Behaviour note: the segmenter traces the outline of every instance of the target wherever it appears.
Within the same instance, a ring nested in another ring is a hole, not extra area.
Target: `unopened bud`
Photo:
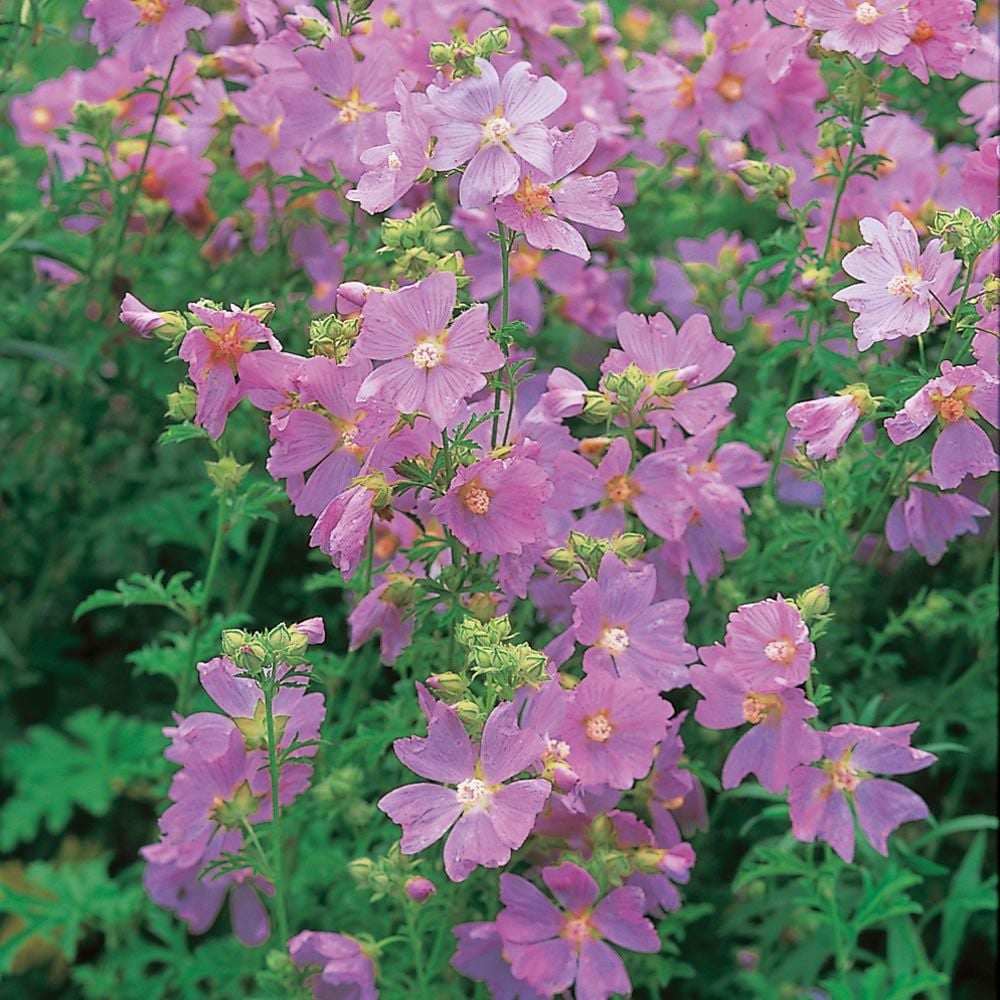
[[[440,42],[435,42],[430,45],[429,56],[431,64],[437,66],[444,66],[449,64],[451,60],[451,48],[448,44]]]
[[[336,294],[336,311],[342,316],[353,316],[360,312],[367,300],[371,287],[359,281],[351,281],[339,284]]]
[[[364,887],[370,884],[373,875],[375,871],[375,863],[368,857],[355,858],[347,864],[346,868],[349,875],[360,887]]]
[[[467,726],[477,726],[482,722],[483,718],[482,712],[477,704],[469,700],[462,700],[454,704],[454,709],[458,718]]]
[[[627,559],[637,558],[644,551],[646,540],[643,535],[635,532],[626,532],[613,539],[612,544],[613,551],[622,558]]]
[[[654,376],[651,381],[651,388],[655,396],[664,397],[672,397],[686,388],[686,384],[683,380],[679,379],[677,370],[665,370]]]
[[[478,54],[484,58],[488,58],[492,55],[503,52],[508,46],[510,42],[510,32],[506,25],[489,29],[481,33],[475,40],[475,47]]]
[[[443,700],[450,702],[464,698],[468,690],[468,681],[459,674],[452,672],[445,672],[429,677],[427,683],[428,687],[440,694]]]
[[[795,598],[795,603],[799,610],[803,619],[807,624],[811,621],[828,613],[830,608],[829,586],[820,584],[806,590]]]
[[[405,884],[405,891],[409,898],[415,902],[419,903],[423,903],[433,895],[436,891],[436,886],[427,878],[420,876],[415,876],[408,879]]]
[[[290,17],[288,21],[289,25],[296,29],[306,40],[315,43],[319,43],[330,36],[330,28],[326,23],[317,19],[306,17]]]
[[[612,410],[612,402],[602,393],[588,390],[583,392],[584,403],[581,416],[589,423],[604,423],[610,418]]]
[[[844,389],[838,391],[836,395],[847,395],[852,397],[856,403],[862,416],[870,416],[878,410],[878,401],[871,393],[866,384],[860,383],[846,385]]]
[[[576,566],[576,559],[574,554],[570,549],[563,547],[550,549],[545,556],[545,560],[552,568],[561,573],[570,573]]]
[[[197,394],[195,389],[191,384],[183,383],[178,386],[178,391],[167,394],[167,416],[173,421],[192,421],[196,413],[197,403]]]
[[[243,465],[237,462],[232,455],[228,455],[216,461],[206,461],[205,465],[208,476],[219,492],[227,495],[235,493],[239,486],[252,466],[252,463]]]
[[[265,302],[249,306],[245,311],[261,322],[265,324],[272,318],[275,312],[276,308],[275,304],[271,302]]]

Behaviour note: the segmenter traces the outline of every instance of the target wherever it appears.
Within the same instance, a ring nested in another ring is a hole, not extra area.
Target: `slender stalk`
[[[275,907],[281,944],[285,945],[289,938],[289,926],[285,893],[283,863],[282,814],[279,796],[280,767],[277,758],[277,750],[273,706],[274,685],[275,681],[273,675],[262,684],[266,717],[268,744],[268,760],[272,805],[272,860],[271,864],[275,894]]]
[[[239,603],[240,610],[249,611],[260,585],[276,539],[278,527],[278,520],[272,520],[267,525],[252,568]]]
[[[511,243],[508,239],[507,229],[504,224],[498,222],[498,235],[501,258],[501,324],[505,327],[509,320],[509,259]],[[497,448],[499,428],[499,417],[501,401],[501,388],[498,383],[494,393],[494,412],[491,429],[491,448]],[[506,425],[509,430],[513,406],[513,392],[511,392],[511,402]]]
[[[957,329],[958,319],[962,308],[967,298],[969,289],[973,275],[973,267],[971,263],[968,267],[960,299],[951,317],[949,329],[941,355],[941,360],[947,359],[950,347]]]
[[[159,122],[169,103],[170,82],[179,56],[174,56],[167,73],[163,79],[163,83],[140,164],[128,194],[114,249],[110,259],[109,276],[109,284],[113,281],[123,246],[129,222],[143,179],[154,142]]]
[[[427,974],[423,950],[423,943],[419,932],[417,911],[415,905],[409,904],[404,907],[408,934],[413,952],[414,968],[421,996],[425,995],[428,987]]]

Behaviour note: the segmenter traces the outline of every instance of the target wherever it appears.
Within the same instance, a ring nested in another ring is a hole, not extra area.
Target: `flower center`
[[[387,165],[390,170],[394,172],[399,170],[402,165],[402,161],[395,151],[390,151],[387,157]]]
[[[625,629],[620,627],[605,628],[599,644],[613,654],[624,652],[629,646],[629,638]]]
[[[466,811],[487,804],[491,796],[490,788],[481,780],[477,778],[471,778],[463,781],[457,786],[456,794],[459,802]]]
[[[570,753],[570,746],[564,741],[558,740],[551,738],[546,738],[546,745],[545,756],[550,759],[561,760],[566,760]]]
[[[933,392],[930,397],[931,402],[945,422],[951,424],[956,422],[966,416],[966,400],[973,390],[973,386],[960,386],[950,394],[946,396],[937,391]]]
[[[486,490],[475,484],[470,484],[463,488],[461,498],[464,505],[471,512],[478,515],[484,515],[489,511],[490,505],[490,495]]]
[[[610,738],[614,729],[605,711],[603,710],[596,715],[584,718],[584,735],[590,741],[598,743],[606,743]]]
[[[339,109],[338,118],[339,122],[345,124],[352,124],[358,122],[362,113],[373,111],[375,106],[361,102],[359,88],[356,83],[345,98],[331,98],[333,105]]]
[[[221,330],[209,329],[206,333],[207,339],[211,342],[209,366],[226,364],[235,370],[238,361],[253,346],[240,337],[238,323],[234,321]]]
[[[911,276],[903,274],[899,274],[890,279],[887,285],[887,291],[892,295],[901,296],[907,299],[911,298],[915,292],[915,284]]]
[[[508,120],[501,115],[496,115],[487,119],[483,126],[483,144],[489,144],[505,143],[514,129],[514,128]]]
[[[444,352],[442,347],[438,342],[431,340],[426,340],[418,343],[414,349],[411,356],[415,367],[422,369],[431,369],[439,365],[444,360]]]
[[[694,76],[686,76],[678,82],[676,90],[676,95],[673,101],[673,106],[679,109],[687,109],[694,105]]]
[[[862,25],[868,26],[874,23],[882,15],[874,5],[867,2],[862,2],[855,10],[854,19]]]
[[[525,249],[517,249],[510,258],[510,269],[515,278],[522,279],[536,277],[542,257],[541,251]]]
[[[744,700],[743,707],[744,720],[753,724],[757,724],[768,719],[782,711],[782,703],[780,697],[775,694],[761,694],[749,691]]]
[[[935,31],[926,19],[921,19],[918,23],[911,37],[912,41],[918,43],[926,42],[934,37]]]
[[[588,920],[584,917],[569,917],[566,921],[563,929],[562,936],[578,945],[582,944],[586,940],[591,936],[590,926]]]
[[[782,639],[774,640],[766,644],[764,651],[765,655],[771,662],[784,666],[789,666],[792,662],[796,654],[796,647],[787,637]]]
[[[620,475],[612,478],[607,482],[606,487],[607,495],[609,499],[616,503],[623,503],[629,500],[635,492],[628,477],[624,475]]]
[[[279,115],[269,124],[261,128],[261,132],[270,140],[271,148],[276,151],[279,148],[280,138],[280,129],[283,122],[283,116]]]
[[[547,210],[551,203],[551,191],[548,185],[542,184],[534,185],[530,179],[524,176],[519,187],[513,198],[521,204],[525,214],[531,216]]]
[[[37,106],[30,111],[30,120],[32,125],[41,131],[47,131],[52,127],[54,119],[53,115],[49,108],[41,106]]]
[[[228,829],[240,828],[249,817],[256,813],[264,796],[254,794],[248,782],[244,780],[232,789],[228,800],[218,795],[214,797],[211,803],[210,818],[221,827]]]
[[[725,73],[720,80],[716,87],[717,92],[726,100],[730,102],[735,102],[741,99],[743,95],[743,88],[744,78],[735,74]]]
[[[848,792],[854,792],[861,779],[858,771],[850,765],[850,752],[848,751],[838,762],[829,762],[828,769],[830,774],[832,786],[836,789]]]
[[[139,20],[142,25],[157,25],[161,23],[167,12],[168,8],[168,0],[133,0],[133,2],[138,9],[139,13]]]

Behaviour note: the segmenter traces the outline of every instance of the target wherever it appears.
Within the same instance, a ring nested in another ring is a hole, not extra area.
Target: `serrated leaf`
[[[164,574],[161,570],[153,577],[136,572],[123,580],[117,581],[115,590],[98,590],[78,605],[73,616],[74,621],[94,610],[109,607],[152,606],[164,607],[187,619],[199,608],[199,597],[196,587],[189,591],[186,584],[193,574],[187,572],[177,573],[164,583]]]

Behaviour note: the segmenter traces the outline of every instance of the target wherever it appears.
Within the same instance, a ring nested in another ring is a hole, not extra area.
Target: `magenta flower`
[[[370,488],[359,482],[335,497],[324,509],[315,523],[310,534],[310,545],[316,547],[329,556],[345,578],[350,579],[358,567],[369,536],[376,510],[375,503],[379,496],[379,490]]]
[[[653,925],[643,916],[644,894],[640,888],[626,885],[613,890],[598,902],[601,890],[588,872],[573,863],[565,863],[557,867],[545,867],[542,872],[543,881],[561,905],[562,910],[528,880],[509,873],[500,877],[500,897],[504,906],[495,923],[510,959],[513,973],[546,996],[563,992],[573,985],[577,1000],[605,1000],[613,994],[631,994],[631,983],[621,958],[607,942],[633,951],[656,953],[661,945]]]
[[[185,48],[187,31],[205,28],[210,22],[210,16],[198,7],[187,5],[186,0],[88,0],[83,9],[84,17],[95,19],[91,31],[91,41],[101,52],[114,47],[119,54],[130,53],[130,67],[135,70],[148,66],[158,71],[164,71],[173,57]]]
[[[975,519],[988,517],[990,513],[987,508],[958,493],[940,492],[932,488],[935,484],[930,472],[911,478],[903,494],[895,500],[886,519],[885,532],[889,548],[896,553],[912,548],[926,559],[930,565],[936,565],[944,555],[949,542],[964,534],[976,534],[981,530]]]
[[[273,351],[280,351],[281,347],[271,331],[254,316],[235,307],[228,310],[216,310],[191,303],[188,308],[203,324],[189,330],[182,342],[178,353],[180,358],[188,362],[189,374],[197,389],[196,423],[204,427],[214,439],[222,434],[227,417],[244,395],[236,377],[240,360],[259,343],[266,342]]]
[[[544,505],[553,494],[553,486],[542,467],[532,460],[515,454],[505,459],[486,457],[473,465],[458,469],[447,493],[432,504],[432,512],[470,551],[492,555],[519,554],[523,547],[545,539],[545,525],[542,515]]]
[[[917,78],[927,85],[930,71],[943,78],[952,79],[961,72],[964,59],[976,46],[977,36],[972,26],[976,11],[975,0],[909,0],[908,6],[910,23],[909,43],[900,54],[889,57],[886,61],[893,66],[903,65]]]
[[[508,781],[541,757],[541,737],[518,727],[515,705],[503,702],[489,715],[477,751],[453,709],[441,703],[428,721],[428,736],[395,740],[394,747],[398,759],[413,772],[438,784],[417,783],[397,788],[381,798],[377,806],[404,829],[400,848],[406,855],[421,852],[451,830],[444,847],[445,872],[452,881],[461,882],[478,866],[496,868],[506,865],[513,850],[522,846],[550,792],[549,782],[539,779]]]
[[[452,966],[469,979],[486,983],[494,1000],[547,1000],[549,994],[540,994],[528,984],[515,978],[511,969],[511,961],[495,922],[474,922],[453,926],[453,932],[458,941],[458,947],[451,961]]]
[[[945,359],[941,364],[942,374],[928,383],[908,400],[897,414],[885,421],[885,428],[894,444],[898,445],[918,437],[938,418],[942,427],[931,453],[931,473],[938,486],[944,489],[956,488],[967,475],[978,478],[1000,469],[1000,460],[989,434],[972,419],[977,415],[996,428],[1000,411],[997,382],[992,379],[977,365],[957,367]]]
[[[589,675],[574,689],[572,703],[567,707],[564,721],[558,734],[570,747],[569,763],[583,785],[607,785],[619,789],[627,789],[649,772],[655,747],[665,734],[667,722],[672,713],[672,706],[643,683],[630,677],[616,678],[601,671]]]
[[[413,186],[426,169],[428,164],[430,137],[423,112],[429,102],[425,94],[407,91],[398,79],[395,88],[400,107],[400,112],[390,112],[386,115],[387,143],[369,148],[361,154],[360,160],[368,169],[361,176],[355,188],[347,193],[347,198],[360,204],[367,213],[383,212],[401,199]]]
[[[867,62],[878,52],[887,55],[898,55],[910,41],[910,25],[904,0],[812,0],[806,5],[805,18],[806,27],[823,32],[821,46],[831,51],[846,51]]]
[[[866,350],[876,342],[920,335],[927,329],[937,308],[933,295],[947,302],[960,264],[949,251],[941,252],[941,240],[932,240],[921,254],[916,232],[908,219],[899,212],[892,212],[885,225],[873,218],[862,218],[860,225],[862,235],[868,245],[856,248],[845,256],[842,266],[847,273],[862,282],[837,291],[832,298],[845,302],[852,311],[859,313],[854,322],[854,331],[859,350]]]
[[[485,60],[476,59],[480,75],[468,77],[444,89],[431,85],[426,89],[430,104],[428,115],[430,132],[438,140],[429,164],[435,170],[448,170],[467,163],[459,188],[460,204],[466,208],[483,207],[495,197],[512,193],[517,186],[520,173],[518,156],[548,176],[553,173],[553,139],[542,122],[565,102],[566,91],[551,78],[534,76],[527,62],[518,62],[508,69],[502,82],[493,66]]]
[[[377,630],[380,634],[380,657],[383,664],[391,665],[410,642],[415,623],[409,608],[412,578],[402,573],[387,573],[385,579],[360,599],[349,616],[350,638],[349,650],[359,649]]]
[[[375,968],[362,943],[347,935],[327,932],[302,931],[288,941],[289,956],[299,969],[316,970],[307,981],[313,996],[320,1000],[377,1000],[378,994],[375,985]]]
[[[802,684],[809,676],[816,649],[809,640],[809,631],[797,607],[779,595],[753,604],[743,605],[730,614],[725,636],[725,646],[732,669],[737,675],[763,690],[772,690]]]
[[[155,330],[165,325],[167,321],[163,314],[147,307],[131,293],[126,293],[122,301],[119,320],[131,327],[136,333],[145,338],[150,338]]]
[[[457,411],[463,400],[486,385],[483,373],[497,370],[505,361],[499,347],[488,337],[487,306],[478,304],[451,321],[456,302],[456,278],[452,273],[438,272],[409,287],[370,296],[363,309],[363,326],[351,353],[357,357],[386,361],[365,379],[358,394],[358,402],[374,400],[403,413],[426,412],[437,427],[444,427]]]
[[[817,716],[817,710],[798,687],[762,686],[756,691],[749,680],[738,673],[722,648],[702,648],[699,653],[707,666],[697,665],[691,668],[691,684],[702,696],[695,709],[695,719],[708,729],[723,730],[750,723],[753,727],[743,734],[728,754],[722,773],[723,788],[735,788],[749,774],[755,774],[764,788],[775,794],[783,792],[794,767],[815,761],[821,754],[819,735],[805,720]]]
[[[929,814],[926,803],[913,791],[895,782],[875,778],[874,774],[904,774],[927,768],[937,760],[934,754],[910,747],[910,740],[919,723],[873,728],[848,724],[835,726],[829,732],[821,734],[823,757],[818,767],[802,766],[793,771],[789,783],[789,802],[793,834],[800,841],[826,840],[846,863],[854,857],[855,833],[852,806],[864,834],[876,851],[886,856],[888,835],[904,822],[926,818]]]
[[[602,560],[597,578],[589,580],[572,594],[574,635],[577,641],[588,647],[583,659],[584,671],[603,671],[612,676],[635,677],[653,690],[664,691],[684,686],[687,682],[686,666],[694,660],[694,649],[684,639],[684,625],[688,610],[688,602],[678,599],[653,603],[656,586],[656,571],[652,565],[626,566],[614,553],[606,553]]]
[[[861,416],[870,414],[877,407],[866,386],[858,384],[846,387],[835,395],[797,403],[788,409],[787,418],[794,431],[794,445],[798,447],[805,446],[806,455],[813,459],[834,460]]]
[[[611,170],[597,177],[573,173],[591,156],[597,141],[598,129],[589,122],[581,122],[570,133],[556,133],[551,174],[528,166],[520,178],[516,191],[499,199],[495,208],[497,219],[517,231],[523,232],[528,243],[539,249],[560,250],[586,260],[590,259],[591,253],[579,231],[570,224],[574,222],[616,232],[624,230],[624,220],[620,210],[611,203],[619,187],[618,176]]]
[[[725,411],[736,394],[736,387],[728,383],[708,384],[729,366],[735,355],[734,348],[715,339],[707,316],[699,314],[689,317],[677,331],[667,315],[659,313],[650,318],[631,313],[622,313],[617,322],[617,336],[622,349],[612,349],[600,368],[604,374],[624,371],[629,364],[637,366],[647,377],[651,389],[640,399],[641,404],[653,400],[655,407],[648,415],[648,422],[666,436],[676,423],[692,435],[702,432]],[[657,375],[671,372],[682,387],[671,386],[671,395],[657,393],[655,382]]]

